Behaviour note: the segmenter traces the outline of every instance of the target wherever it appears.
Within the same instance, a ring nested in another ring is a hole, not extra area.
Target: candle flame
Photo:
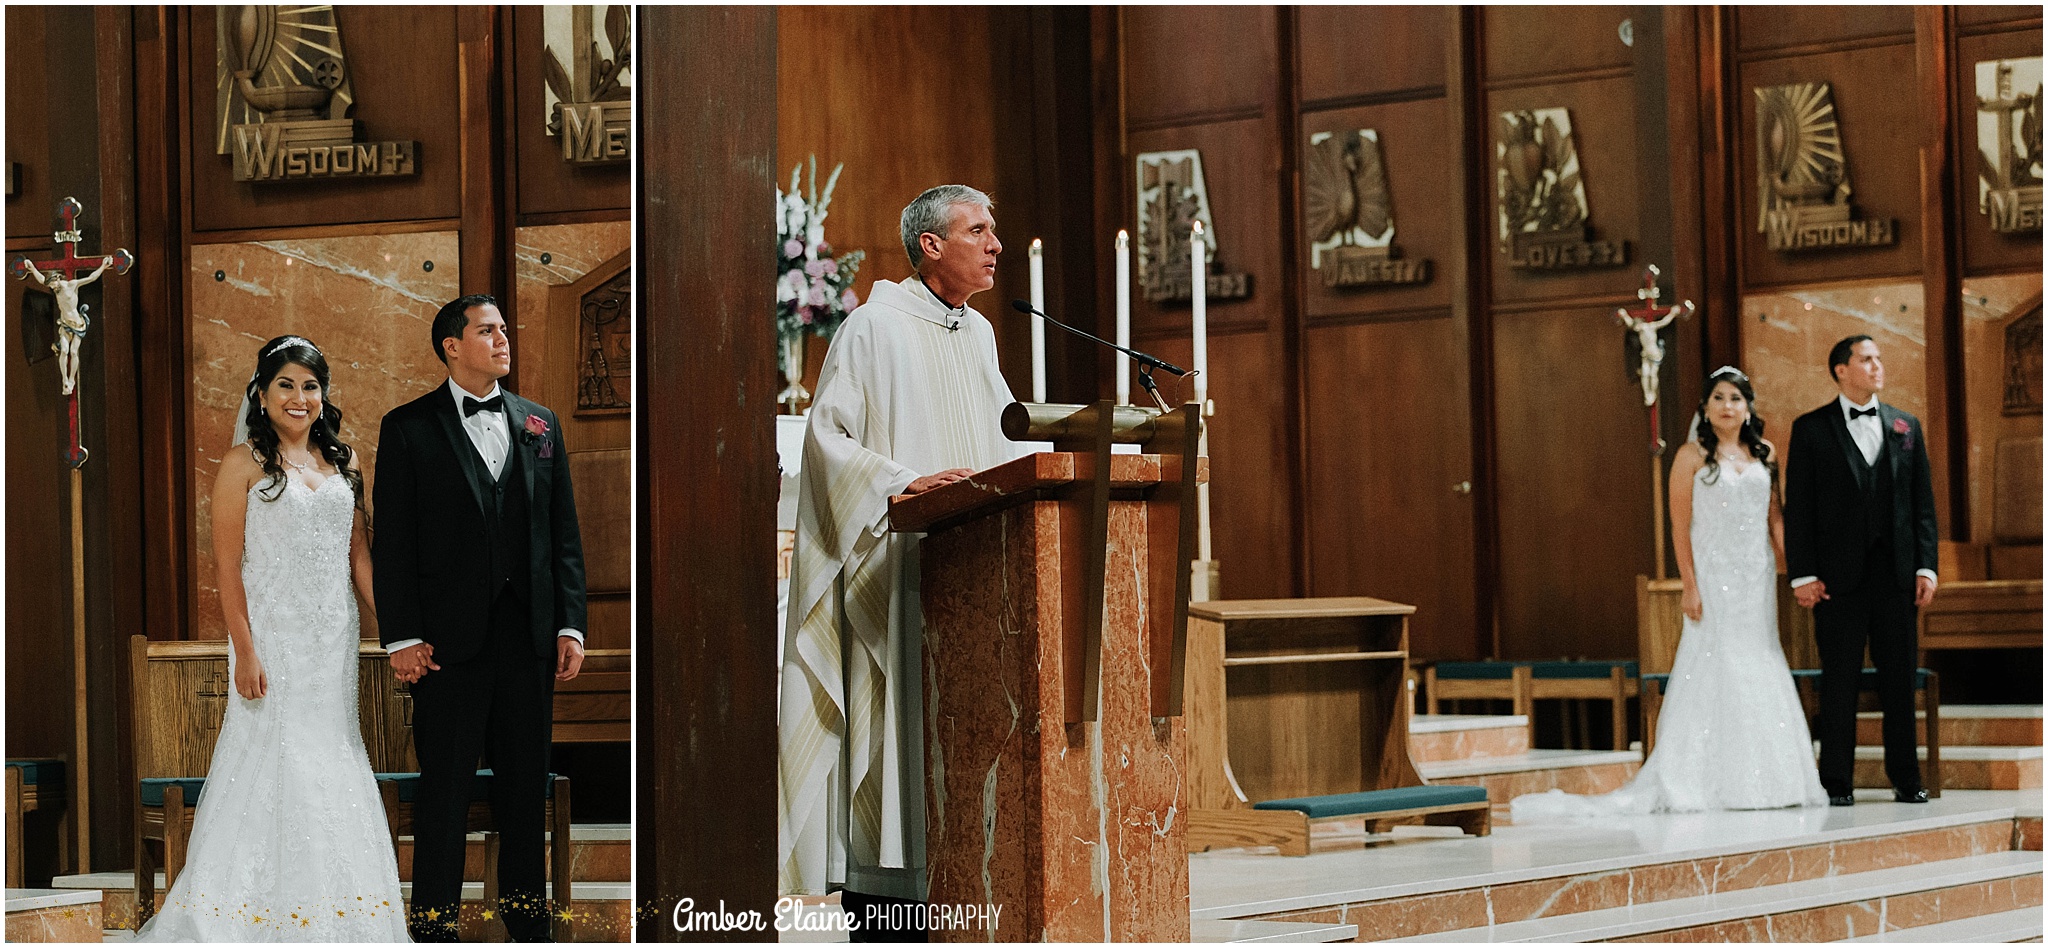
[[[1121,247],[1128,245],[1128,231],[1120,229],[1117,235],[1117,245]]]
[[[1030,246],[1030,253],[1033,255],[1039,255],[1042,251],[1042,239],[1034,238]]]
[[[1204,228],[1202,223],[1199,219],[1193,222],[1192,232],[1198,235],[1204,232]]]

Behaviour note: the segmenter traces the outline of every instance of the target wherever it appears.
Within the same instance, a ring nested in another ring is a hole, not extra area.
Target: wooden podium
[[[1058,451],[1029,455],[933,491],[892,500],[891,529],[928,534],[921,544],[928,884],[931,905],[999,905],[997,941],[1190,941],[1186,829],[1186,732],[1179,708],[1194,500],[1196,416],[1190,406],[1164,415],[1098,406],[1013,406],[1004,428],[1016,440],[1052,440]],[[990,931],[931,931],[931,940],[986,940]],[[1109,454],[1110,440],[1144,443],[1157,454]]]

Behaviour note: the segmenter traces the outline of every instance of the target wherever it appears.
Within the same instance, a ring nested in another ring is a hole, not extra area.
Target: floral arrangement
[[[857,250],[836,255],[824,238],[823,225],[843,164],[834,167],[821,194],[816,185],[817,159],[813,155],[809,162],[809,199],[799,187],[804,166],[800,163],[792,172],[789,191],[776,190],[779,258],[776,319],[778,338],[785,342],[809,333],[829,339],[850,312],[860,304],[853,285],[865,252]]]

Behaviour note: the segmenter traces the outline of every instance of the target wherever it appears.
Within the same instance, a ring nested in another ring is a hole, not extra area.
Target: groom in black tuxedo
[[[414,744],[421,774],[414,805],[415,841],[410,927],[417,941],[454,941],[461,893],[468,808],[480,759],[493,771],[488,798],[501,845],[498,867],[502,918],[516,941],[550,941],[551,925],[545,890],[544,838],[554,682],[576,678],[582,661],[586,610],[583,563],[566,452],[554,413],[500,388],[497,381],[509,373],[511,352],[504,318],[490,296],[472,295],[450,302],[434,317],[432,343],[450,373],[448,383],[390,412],[383,419],[375,467],[372,560],[381,637],[398,680],[412,683]]]
[[[1919,419],[1877,399],[1885,379],[1878,345],[1866,334],[1844,339],[1831,350],[1829,368],[1841,393],[1838,398],[1798,418],[1792,426],[1785,518],[1788,567],[1798,604],[1813,610],[1821,668],[1819,777],[1834,806],[1852,806],[1857,704],[1866,644],[1876,673],[1883,720],[1885,769],[1899,802],[1926,803],[1918,759],[1913,692],[1918,656],[1916,622],[1918,609],[1932,601],[1937,583],[1937,526],[1929,462]]]

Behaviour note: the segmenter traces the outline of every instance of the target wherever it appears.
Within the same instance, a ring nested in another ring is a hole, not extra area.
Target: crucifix
[[[83,205],[68,196],[57,207],[60,225],[54,236],[63,253],[58,259],[37,261],[18,256],[8,268],[17,279],[32,279],[55,298],[57,341],[51,346],[57,357],[68,419],[68,439],[63,457],[70,470],[70,523],[72,566],[72,617],[74,644],[75,724],[73,770],[79,871],[89,871],[89,805],[86,660],[87,650],[84,560],[82,468],[89,454],[82,444],[77,383],[82,343],[90,325],[88,306],[79,300],[79,289],[96,281],[108,270],[125,275],[136,259],[125,248],[106,256],[79,257],[76,250],[83,233],[78,220]]]
[[[1667,445],[1660,435],[1659,396],[1661,366],[1666,352],[1660,331],[1678,319],[1690,316],[1695,310],[1695,304],[1688,299],[1668,308],[1661,307],[1660,269],[1653,264],[1646,267],[1641,287],[1636,291],[1637,309],[1617,308],[1616,315],[1621,325],[1635,335],[1640,348],[1638,375],[1649,422],[1649,447],[1652,488],[1656,575],[1658,579],[1666,579],[1662,458]]]

